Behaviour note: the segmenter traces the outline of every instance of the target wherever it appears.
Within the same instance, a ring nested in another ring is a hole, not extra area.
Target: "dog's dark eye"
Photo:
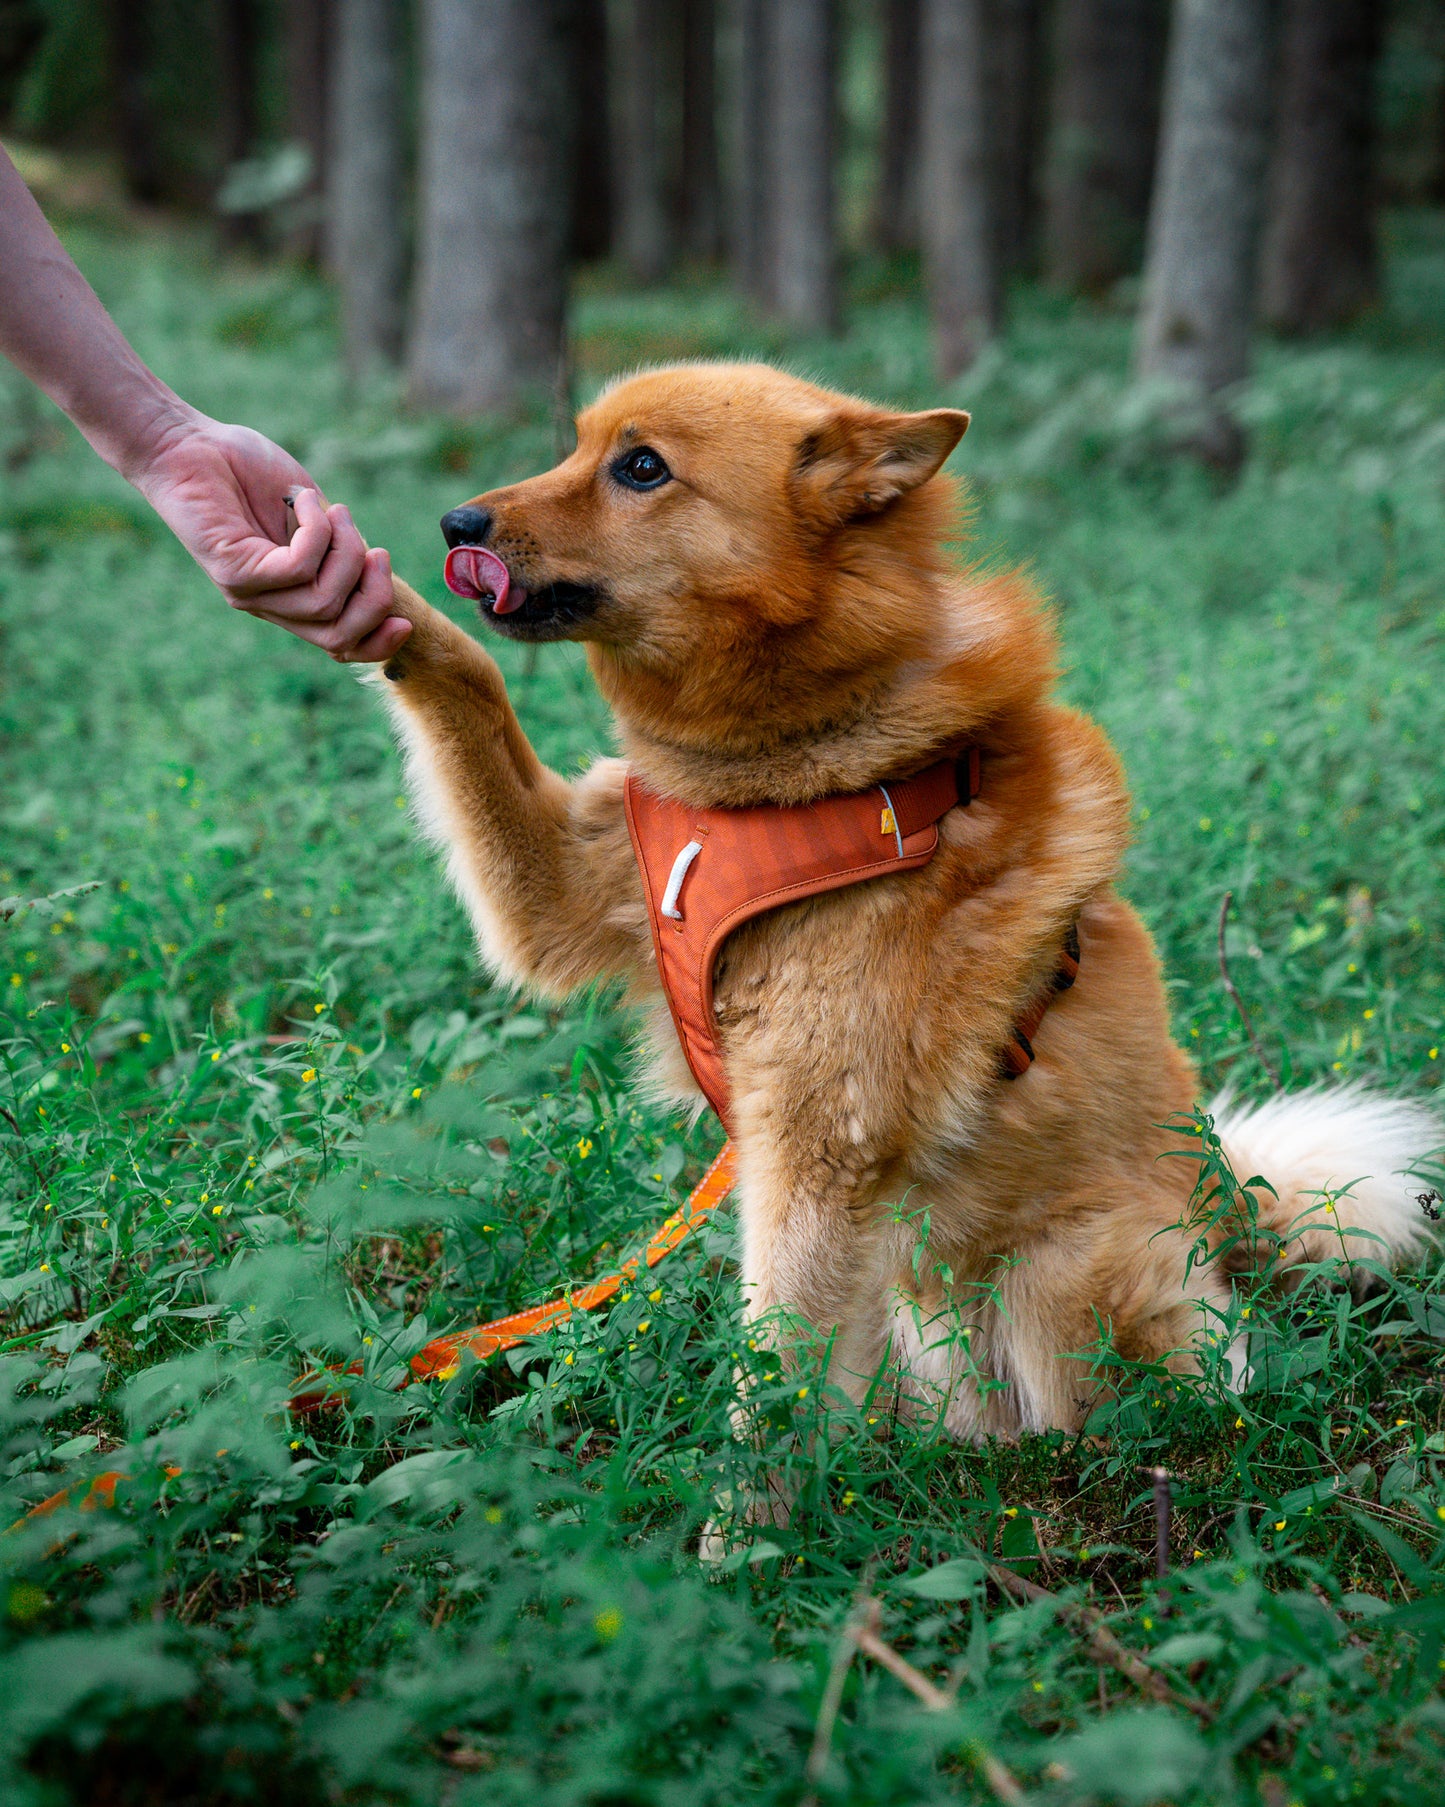
[[[661,456],[649,447],[641,447],[626,454],[615,462],[612,468],[613,476],[625,486],[637,489],[655,489],[669,480],[671,473]]]

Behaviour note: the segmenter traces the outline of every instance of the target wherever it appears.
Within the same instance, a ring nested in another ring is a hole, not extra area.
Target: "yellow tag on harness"
[[[885,836],[897,836],[897,825],[894,810],[890,807],[885,807],[881,813],[880,833]]]

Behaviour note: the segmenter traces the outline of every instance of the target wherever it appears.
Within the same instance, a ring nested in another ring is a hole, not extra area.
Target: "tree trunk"
[[[838,324],[833,154],[834,142],[836,27],[834,0],[774,0],[771,8],[772,66],[776,76],[771,99],[771,153],[776,307],[784,319],[806,330],[831,332]]]
[[[719,256],[721,231],[718,164],[716,76],[717,32],[715,0],[683,0],[681,163],[681,202],[683,245],[690,257],[709,262]]]
[[[573,141],[569,246],[573,257],[585,261],[608,257],[613,245],[612,150],[607,12],[606,0],[572,0],[570,13]]]
[[[923,0],[921,39],[923,172],[922,197],[924,270],[935,337],[935,355],[940,378],[948,381],[972,365],[996,328],[998,311],[995,239],[990,197],[990,144],[985,99],[984,0]]]
[[[620,250],[636,280],[650,284],[661,280],[674,262],[677,244],[673,146],[668,101],[676,96],[676,60],[680,45],[679,0],[628,0],[622,45],[622,126],[617,184]]]
[[[223,171],[251,154],[257,146],[259,110],[258,71],[260,28],[257,0],[222,0],[218,14],[220,58],[223,75],[221,118],[221,147]],[[233,246],[254,246],[260,243],[261,223],[257,213],[224,213],[221,228],[223,240]]]
[[[402,52],[403,0],[337,0],[329,155],[328,258],[340,286],[345,357],[353,378],[375,364],[396,361],[402,342],[405,250],[404,225]]]
[[[731,253],[736,284],[746,294],[767,306],[773,301],[772,208],[769,122],[771,115],[771,68],[768,0],[737,0],[736,136],[731,204]]]
[[[884,114],[872,232],[873,241],[883,252],[894,253],[916,249],[919,239],[920,67],[919,56],[920,0],[884,0]]]
[[[155,129],[156,123],[149,92],[150,41],[146,11],[129,0],[107,0],[116,137],[126,189],[132,199],[152,205],[163,199],[164,191]]]
[[[988,0],[984,17],[988,38],[988,87],[992,128],[992,189],[996,251],[1000,277],[1033,267],[1038,216],[1037,178],[1042,70],[1042,0]]]
[[[1181,389],[1180,444],[1227,469],[1236,467],[1244,452],[1242,432],[1213,397],[1248,374],[1258,281],[1258,249],[1269,146],[1275,15],[1271,0],[1177,0],[1168,61],[1158,173],[1151,214],[1136,356],[1139,377],[1168,380]]]
[[[312,264],[320,261],[326,244],[325,200],[328,190],[329,132],[334,128],[328,101],[330,49],[341,24],[337,16],[341,0],[292,0],[285,13],[287,112],[287,134],[290,140],[307,148],[312,168],[302,197],[301,218],[288,235],[288,251]]]
[[[1379,298],[1379,262],[1374,193],[1375,76],[1384,38],[1384,11],[1378,0],[1288,0],[1283,31],[1279,126],[1263,252],[1263,311],[1270,324],[1287,333],[1319,333],[1348,321]]]
[[[1045,275],[1050,282],[1072,291],[1099,293],[1138,267],[1145,233],[1155,164],[1163,68],[1169,25],[1167,0],[1061,0],[1057,21],[1051,133],[1045,213]]]
[[[461,414],[503,409],[552,391],[557,381],[564,326],[567,137],[566,46],[559,0],[426,0],[422,11],[423,129],[420,179],[419,276],[408,362],[409,390],[413,403]]]

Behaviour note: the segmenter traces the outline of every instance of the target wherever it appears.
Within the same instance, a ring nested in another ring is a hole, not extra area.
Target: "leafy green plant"
[[[818,1374],[783,1376],[739,1321],[728,1215],[598,1314],[439,1382],[399,1384],[427,1339],[613,1269],[687,1193],[718,1141],[646,1108],[629,1085],[628,1021],[607,995],[544,1011],[488,986],[457,908],[409,824],[384,723],[345,672],[223,608],[164,536],[98,527],[134,505],[76,440],[31,435],[0,501],[26,557],[0,566],[0,1476],[5,1617],[0,1629],[0,1762],[16,1802],[920,1802],[1024,1797],[1039,1802],[1420,1802],[1445,1776],[1445,1423],[1440,1394],[1445,1277],[1438,1261],[1356,1293],[1329,1262],[1288,1295],[1241,1290],[1193,1377],[1121,1359],[1106,1335],[1077,1355],[1112,1384],[1086,1431],[959,1448],[896,1416],[889,1393],[824,1411]],[[1247,400],[1258,450],[1233,491],[1161,462],[1128,386],[1125,323],[1023,292],[1007,346],[959,389],[976,420],[957,462],[973,486],[975,557],[1029,556],[1060,611],[1072,696],[1104,720],[1132,773],[1138,829],[1127,883],[1167,956],[1177,1027],[1210,1089],[1266,1083],[1215,962],[1221,896],[1236,894],[1225,950],[1264,1046],[1294,1083],[1341,1074],[1419,1090],[1438,1085],[1442,1005],[1437,902],[1445,735],[1435,697],[1445,574],[1438,531],[1442,321],[1421,325],[1419,273],[1442,249],[1407,219],[1394,229],[1412,310],[1317,349],[1268,349]],[[75,246],[128,331],[194,401],[289,443],[439,603],[438,515],[463,495],[550,462],[551,423],[398,426],[385,390],[345,401],[323,298],[303,281],[205,266],[184,235],[147,241],[90,229]],[[892,275],[864,270],[845,337],[795,347],[706,285],[641,298],[596,279],[577,298],[577,365],[589,385],[641,358],[731,351],[791,357],[834,385],[936,403],[922,312]],[[533,669],[500,649],[528,733],[565,770],[607,743],[608,723],[574,648],[556,646]],[[789,1525],[743,1531],[715,1570],[692,1555],[702,1525],[767,1469],[785,1469],[799,1494]],[[1229,1174],[1198,1117],[1208,1173],[1196,1220],[1238,1208],[1253,1176]],[[1166,1575],[1157,1574],[1154,1470],[1171,1476]],[[330,1408],[290,1411],[297,1375],[332,1373]],[[749,1377],[759,1436],[740,1440],[731,1417],[739,1369]],[[1249,1364],[1231,1387],[1225,1351],[1245,1337]]]

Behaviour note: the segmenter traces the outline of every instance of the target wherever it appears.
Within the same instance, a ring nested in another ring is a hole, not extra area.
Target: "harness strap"
[[[643,882],[659,972],[684,1055],[701,1089],[726,1127],[730,1102],[714,1014],[713,978],[716,959],[728,935],[754,916],[846,886],[924,866],[938,846],[938,822],[953,807],[968,804],[979,790],[979,749],[971,747],[916,774],[858,793],[826,797],[804,804],[695,809],[651,790],[630,772],[623,787],[627,824]]]
[[[1028,1007],[1015,1025],[1012,1036],[1001,1053],[1001,1075],[1012,1081],[1026,1073],[1036,1057],[1032,1042],[1055,996],[1071,988],[1077,979],[1080,962],[1080,946],[1077,923],[1073,923],[1066,933],[1058,966],[1048,985]]]

